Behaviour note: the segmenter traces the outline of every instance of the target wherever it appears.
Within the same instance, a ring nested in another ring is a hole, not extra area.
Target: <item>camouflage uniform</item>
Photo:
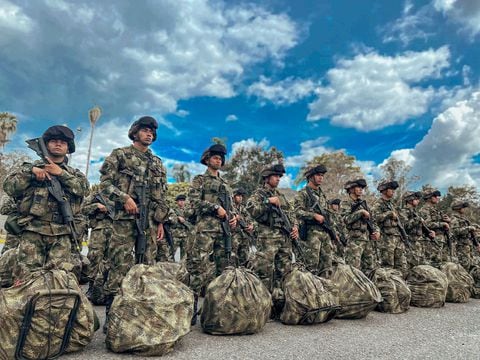
[[[202,288],[207,286],[215,277],[221,274],[226,265],[225,243],[225,238],[221,224],[222,220],[217,215],[217,209],[221,204],[218,197],[220,193],[225,193],[232,203],[232,192],[226,181],[220,176],[214,176],[208,170],[202,175],[197,175],[192,181],[188,196],[192,207],[196,217],[196,223],[194,229],[195,237],[193,242],[191,251],[187,256],[188,268],[191,276],[190,285],[195,293],[199,294]],[[232,255],[236,254],[233,248],[232,248]]]
[[[335,210],[330,207],[330,211],[331,221],[333,225],[335,231],[339,237],[343,241],[348,244],[347,231],[343,220],[341,215],[340,210]],[[346,246],[340,242],[334,242],[334,253],[338,258],[343,259],[345,255],[345,250]],[[340,206],[341,202],[340,199],[334,199],[329,201],[329,205],[336,204]]]
[[[177,206],[177,207],[170,209],[172,210],[169,215],[166,222],[170,225],[170,229],[173,240],[173,254],[176,253],[178,248],[180,248],[180,259],[183,259],[190,250],[191,245],[189,243],[192,235],[193,225],[186,220],[186,208],[181,208]],[[186,221],[182,223],[178,220],[178,217],[183,217]]]
[[[329,214],[327,199],[320,187],[316,190],[313,189],[307,190],[308,185],[296,193],[294,200],[294,210],[298,220],[307,229],[304,237],[298,240],[303,249],[305,254],[305,259],[301,259],[306,262],[306,267],[315,274],[320,274],[323,270],[328,269],[332,266],[333,244],[329,235],[314,218],[315,213],[312,209],[314,202],[318,202],[319,206]],[[311,196],[308,193],[310,190]]]
[[[41,167],[45,164],[42,160],[32,163],[25,163],[17,170],[7,176],[3,185],[6,193],[19,201],[18,210],[20,217],[18,221],[19,225],[24,227],[20,239],[18,250],[18,268],[15,274],[15,278],[21,279],[29,273],[40,269],[56,267],[70,270],[72,265],[71,252],[71,230],[64,222],[57,202],[48,191],[46,181],[37,181],[32,174],[32,167]],[[69,166],[63,162],[60,166],[63,171],[57,178],[61,184],[72,208],[73,216],[80,215],[83,198],[88,192],[88,181],[80,171]]]
[[[250,247],[254,245],[254,233],[249,233],[244,229],[242,225],[247,227],[253,223],[253,219],[251,218],[250,214],[246,209],[245,205],[241,204],[236,204],[234,201],[233,205],[235,212],[239,215],[241,220],[238,221],[236,228],[232,230],[233,240],[233,246],[236,250],[238,261],[238,266],[245,266],[249,257]]]
[[[107,296],[114,295],[118,292],[122,280],[128,271],[134,264],[134,249],[137,231],[135,214],[128,214],[124,208],[125,201],[130,197],[138,203],[138,195],[135,187],[144,185],[146,189],[148,208],[148,218],[146,231],[147,235],[147,245],[144,262],[148,264],[154,263],[157,249],[156,240],[156,232],[158,223],[162,223],[166,218],[168,211],[165,201],[165,194],[167,186],[166,171],[160,158],[154,155],[150,149],[143,153],[132,145],[131,146],[115,149],[105,160],[100,170],[101,176],[100,188],[104,195],[115,202],[115,218],[112,229],[112,234],[108,250],[108,264],[109,270],[104,289]]]
[[[451,234],[455,237],[457,254],[459,262],[468,272],[474,263],[473,254],[473,245],[478,248],[478,242],[475,236],[475,232],[478,231],[478,227],[472,225],[470,221],[463,215],[459,212],[455,211],[452,213],[451,224]],[[452,203],[452,210],[460,209],[462,207],[467,207],[469,203],[463,202],[457,202]]]
[[[410,268],[420,265],[428,264],[425,254],[425,250],[428,246],[429,239],[425,238],[422,229],[422,219],[416,208],[408,206],[406,206],[401,209],[401,216],[404,220],[404,226],[409,238],[411,244],[411,248],[406,250],[406,254],[407,262]]]
[[[0,215],[7,215],[6,223],[12,220],[18,216],[17,207],[15,201],[12,197],[8,197],[1,206],[0,211]],[[15,234],[7,230],[6,239],[5,243],[1,251],[0,255],[6,252],[7,250],[15,248],[19,245],[20,234]],[[16,229],[19,230],[21,229]]]
[[[257,223],[257,247],[255,272],[271,292],[276,288],[280,288],[280,283],[284,275],[291,269],[292,257],[292,242],[289,235],[282,228],[284,225],[281,219],[276,212],[272,211],[272,205],[265,203],[269,197],[279,197],[281,204],[281,208],[293,226],[297,224],[292,207],[284,196],[279,190],[261,186],[252,195],[249,199],[246,206],[248,211]]]
[[[381,236],[379,243],[381,266],[398,269],[406,276],[407,270],[407,263],[405,253],[405,245],[402,239],[398,225],[400,220],[392,217],[394,212],[400,217],[400,211],[393,204],[391,200],[387,200],[380,197],[372,207],[372,212],[374,216],[375,222],[380,228]]]

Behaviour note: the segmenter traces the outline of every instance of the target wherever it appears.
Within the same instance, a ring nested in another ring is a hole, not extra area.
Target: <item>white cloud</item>
[[[259,81],[251,85],[247,90],[247,94],[250,96],[255,96],[262,100],[267,100],[277,105],[286,105],[294,103],[313,94],[316,84],[311,80],[298,79],[291,77],[275,83],[273,83],[271,79],[261,76]]]
[[[423,139],[412,149],[402,149],[392,152],[391,156],[404,161],[412,167],[412,174],[421,176],[421,183],[430,183],[441,188],[446,188],[451,185],[459,186],[466,184],[480,187],[480,165],[474,162],[473,158],[480,153],[480,108],[480,92],[476,91],[467,100],[461,101],[446,110],[435,118],[430,129]]]
[[[317,88],[318,99],[309,105],[310,110],[308,120],[313,121],[330,117],[332,124],[344,127],[350,127],[363,131],[380,129],[391,125],[404,123],[410,118],[425,114],[436,93],[432,87],[422,87],[420,82],[430,79],[440,77],[443,70],[450,66],[450,50],[445,46],[435,50],[432,49],[420,52],[413,52],[409,51],[394,57],[381,55],[375,52],[360,54],[351,59],[343,59],[338,62],[335,68],[328,70],[326,77],[329,85]]]
[[[480,2],[476,0],[433,0],[433,7],[447,18],[460,25],[460,29],[473,38],[480,33]]]
[[[181,109],[180,110],[176,110],[178,111],[174,114],[177,115],[179,117],[183,118],[187,117],[190,114],[189,111]]]
[[[236,115],[232,114],[231,114],[227,116],[225,120],[227,122],[233,122],[238,120],[238,117]]]
[[[294,186],[294,180],[291,174],[287,173],[281,177],[280,182],[278,187],[281,188],[293,188]]]
[[[285,166],[290,167],[300,167],[315,157],[331,151],[333,150],[325,146],[325,143],[330,139],[327,137],[318,137],[320,138],[305,141],[300,144],[301,147],[299,155],[295,155],[286,157],[285,162]]]
[[[234,143],[232,145],[231,156],[232,156],[240,149],[249,149],[257,147],[259,147],[262,149],[267,149],[270,145],[269,141],[265,138],[259,141],[257,141],[252,138],[248,138]]]
[[[11,31],[16,32],[24,33],[29,34],[33,27],[33,22],[31,18],[26,15],[20,7],[7,0],[0,0],[0,45],[8,41],[8,37],[12,35]]]

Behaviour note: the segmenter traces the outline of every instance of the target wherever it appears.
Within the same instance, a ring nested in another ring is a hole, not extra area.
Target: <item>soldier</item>
[[[15,200],[11,197],[6,197],[0,209],[0,215],[8,215],[4,226],[6,231],[7,231],[5,243],[1,251],[0,255],[6,252],[7,250],[15,248],[18,246],[21,232],[21,228],[17,225],[18,215],[17,206]]]
[[[472,223],[465,217],[465,211],[469,206],[469,202],[457,200],[452,203],[451,207],[453,211],[451,221],[451,230],[456,240],[456,249],[459,262],[468,272],[473,264],[473,246],[475,246],[478,252],[480,249],[480,245],[477,239],[476,234],[479,229],[478,225]]]
[[[87,255],[89,262],[87,273],[89,280],[89,287],[87,292],[87,296],[96,303],[104,303],[104,297],[103,288],[107,274],[107,252],[112,234],[112,228],[114,217],[114,204],[99,192],[96,192],[89,195],[85,200],[82,212],[88,219],[88,226],[91,230],[88,246],[88,251]]]
[[[172,237],[173,243],[173,247],[170,252],[174,255],[179,247],[180,249],[180,259],[184,259],[186,255],[190,248],[189,242],[192,235],[193,225],[187,220],[185,204],[186,204],[186,195],[180,194],[175,198],[176,206],[172,210],[165,225],[168,225]]]
[[[261,171],[262,183],[258,189],[252,194],[247,203],[247,210],[258,225],[257,249],[256,258],[257,263],[255,270],[259,277],[271,292],[281,287],[281,281],[285,273],[291,269],[292,255],[292,239],[296,241],[299,236],[297,222],[293,212],[293,208],[282,193],[277,188],[281,178],[285,172],[284,166],[280,164],[266,167]]]
[[[57,125],[49,128],[45,131],[39,141],[44,141],[46,148],[45,161],[41,160],[30,163],[24,163],[15,171],[7,176],[3,185],[6,193],[18,200],[18,208],[19,218],[17,222],[23,228],[18,248],[18,268],[14,275],[17,282],[23,280],[28,273],[44,268],[62,268],[66,270],[72,270],[71,248],[71,237],[75,237],[74,228],[65,223],[67,214],[59,205],[59,201],[53,196],[51,181],[57,180],[63,193],[62,197],[70,206],[73,217],[78,217],[81,211],[81,205],[84,197],[88,191],[88,182],[85,176],[78,170],[66,165],[67,154],[75,152],[74,134],[68,127]]]
[[[321,188],[324,176],[328,169],[323,165],[317,165],[308,167],[303,174],[307,181],[307,185],[301,190],[296,193],[294,200],[294,205],[295,213],[301,225],[300,242],[305,257],[304,261],[307,268],[313,273],[317,275],[332,266],[333,242],[337,241],[335,232],[328,207],[327,199]]]
[[[112,234],[108,251],[108,275],[104,286],[106,309],[106,320],[103,332],[107,331],[108,313],[113,299],[120,289],[121,281],[135,262],[153,264],[157,248],[155,240],[163,238],[163,223],[169,211],[165,201],[165,195],[167,186],[165,169],[160,158],[154,155],[149,148],[156,139],[158,125],[156,120],[149,116],[143,116],[133,123],[128,132],[128,136],[134,144],[126,147],[114,149],[110,155],[106,158],[101,168],[100,189],[103,195],[115,202],[115,218],[112,229]],[[133,251],[137,240],[141,239],[143,234],[147,234],[147,241],[145,253],[136,247],[135,261]]]
[[[428,247],[424,252],[429,255],[427,260],[430,260],[432,264],[437,265],[444,261],[448,261],[449,255],[453,255],[453,248],[448,245],[450,237],[450,217],[439,209],[438,204],[442,193],[438,190],[433,188],[426,188],[423,197],[425,203],[420,210],[420,215],[425,221],[426,226],[430,229],[435,232],[435,239],[429,242],[428,243]]]
[[[429,248],[429,242],[435,238],[435,232],[429,229],[417,210],[422,194],[421,192],[417,192],[407,191],[402,197],[404,205],[401,211],[402,218],[405,219],[404,226],[409,238],[411,244],[411,248],[407,248],[406,251],[407,264],[412,268],[419,265],[430,264],[424,251]]]
[[[377,249],[376,243],[380,236],[379,229],[372,220],[372,215],[365,200],[362,198],[364,189],[368,186],[364,179],[356,179],[346,183],[343,188],[348,192],[348,197],[341,205],[341,212],[343,220],[345,224],[348,236],[348,243],[345,252],[345,262],[365,272],[372,270],[376,267]]]
[[[237,256],[239,266],[245,266],[249,256],[250,248],[255,245],[254,232],[254,225],[253,220],[245,207],[243,199],[247,192],[242,188],[239,188],[234,191],[233,201],[234,199],[233,205],[237,215],[237,225],[233,232],[233,241]]]
[[[399,184],[395,181],[386,180],[379,183],[377,190],[382,194],[372,207],[372,211],[375,222],[380,228],[381,237],[379,242],[381,266],[385,267],[398,269],[406,277],[408,268],[405,254],[406,250],[406,244],[410,243],[403,227],[399,209],[393,203],[392,199]]]
[[[231,254],[226,252],[225,243],[227,239],[231,240],[230,228],[236,227],[236,217],[231,204],[232,198],[232,192],[226,181],[220,175],[219,169],[225,164],[226,148],[220,144],[214,144],[203,152],[200,162],[208,168],[203,175],[194,176],[188,196],[196,221],[194,230],[195,236],[191,251],[187,255],[187,266],[190,273],[190,286],[195,294],[195,313],[192,319],[192,325],[196,324],[196,308],[199,295],[216,276],[220,275],[230,259]]]
[[[345,248],[347,244],[347,239],[346,235],[347,233],[346,229],[345,224],[341,216],[340,209],[341,200],[337,198],[331,199],[328,202],[329,207],[333,224],[334,224],[335,231],[339,237],[339,241],[334,243],[334,252],[338,258],[343,259],[345,254]]]

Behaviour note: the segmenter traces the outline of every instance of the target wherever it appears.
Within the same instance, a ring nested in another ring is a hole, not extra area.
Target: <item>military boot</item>
[[[114,296],[112,295],[106,295],[105,298],[105,321],[103,327],[103,333],[106,334],[108,329],[109,313],[110,309],[114,299]]]
[[[194,302],[193,315],[191,321],[191,326],[197,325],[196,324],[197,320],[198,304],[198,295],[196,294],[194,294]]]

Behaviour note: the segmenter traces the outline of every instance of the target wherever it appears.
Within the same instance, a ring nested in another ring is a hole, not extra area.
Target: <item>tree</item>
[[[268,165],[283,162],[284,157],[282,152],[273,147],[266,149],[259,145],[249,147],[239,148],[227,162],[222,170],[225,172],[224,177],[234,187],[243,187],[249,196],[257,187],[260,181],[260,173],[263,168]]]
[[[17,128],[17,119],[14,115],[7,112],[4,112],[0,113],[0,147],[3,149],[8,141],[9,143],[9,136],[15,132]]]
[[[190,182],[191,178],[191,174],[188,169],[187,165],[183,164],[178,164],[178,163],[173,166],[172,171],[172,175],[176,182]]]
[[[0,186],[0,202],[6,194],[4,194],[3,189],[3,183],[7,175],[13,172],[15,168],[16,168],[25,162],[31,162],[32,160],[28,155],[22,152],[16,151],[15,152],[5,153],[0,153]]]
[[[175,198],[179,195],[181,194],[188,195],[190,184],[186,182],[178,182],[176,183],[168,184],[167,197],[167,202],[170,207],[173,207],[175,204]]]
[[[315,165],[323,164],[327,169],[322,185],[322,189],[328,198],[335,198],[345,194],[344,185],[347,181],[364,176],[359,166],[355,165],[355,157],[348,155],[343,151],[338,151],[330,153],[325,153],[315,157],[303,166],[300,170],[294,184],[299,185],[306,180],[303,175],[306,168]]]
[[[394,180],[398,182],[399,186],[395,193],[395,199],[397,200],[401,199],[402,195],[407,191],[412,184],[418,181],[421,177],[414,175],[410,175],[412,167],[402,160],[398,160],[394,158],[389,158],[386,163],[380,166],[383,175],[383,179]],[[377,185],[378,184],[381,180],[377,181]]]
[[[480,216],[478,213],[480,208],[480,195],[477,190],[475,186],[467,185],[461,186],[450,186],[448,189],[446,194],[440,199],[439,205],[442,210],[446,212],[451,212],[451,203],[455,200],[465,201],[469,203],[469,211],[468,209],[469,216],[474,222],[478,223]]]

